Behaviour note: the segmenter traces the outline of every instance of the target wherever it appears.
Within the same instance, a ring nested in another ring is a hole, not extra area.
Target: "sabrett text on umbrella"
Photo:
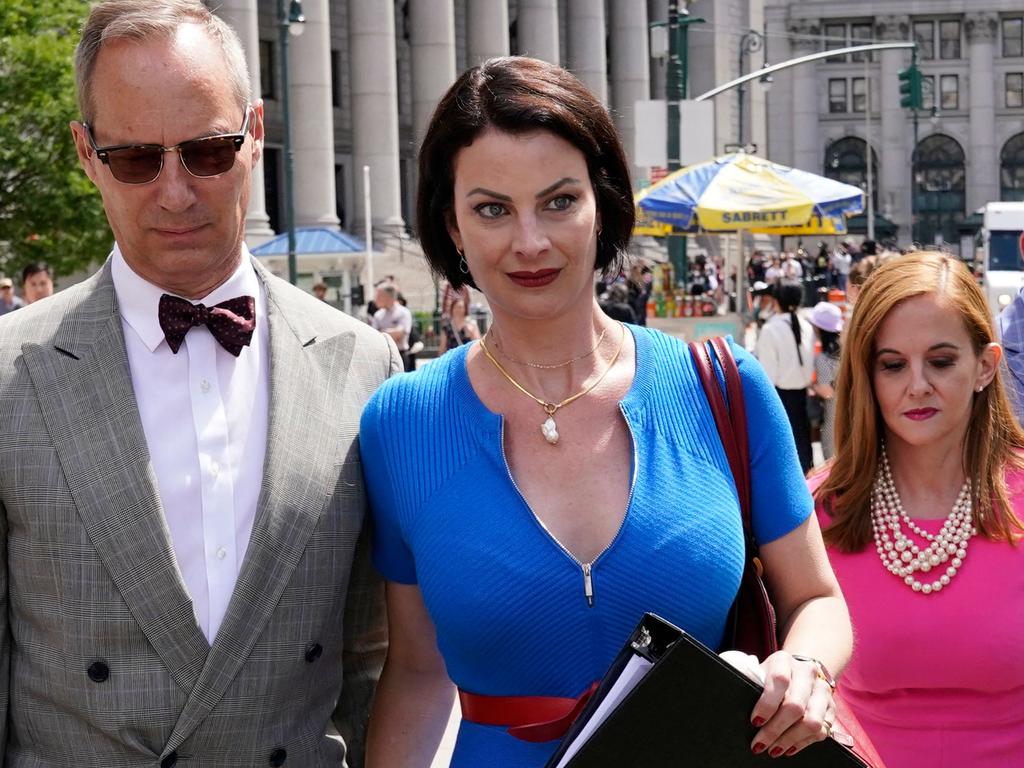
[[[724,223],[773,222],[779,220],[785,220],[787,210],[783,209],[781,210],[724,212],[722,219]]]

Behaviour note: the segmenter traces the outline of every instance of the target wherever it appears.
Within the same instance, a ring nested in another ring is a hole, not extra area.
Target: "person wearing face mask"
[[[803,289],[800,282],[793,280],[783,280],[775,286],[772,292],[772,315],[762,328],[755,347],[755,354],[782,400],[796,445],[801,467],[805,473],[813,466],[810,423],[808,415],[808,388],[811,384],[814,372],[814,332],[812,326],[798,313],[803,297]]]
[[[651,329],[615,321],[602,311],[594,289],[595,271],[617,276],[633,226],[634,206],[626,157],[607,110],[569,71],[537,59],[495,58],[465,72],[441,100],[424,136],[419,159],[418,236],[429,264],[455,288],[468,284],[483,292],[494,318],[486,334],[380,389],[363,413],[360,442],[375,527],[375,562],[387,580],[390,646],[371,721],[368,758],[371,768],[430,765],[458,690],[462,718],[451,766],[541,768],[552,754],[569,721],[539,727],[551,705],[578,697],[601,678],[645,611],[652,610],[718,649],[741,574],[743,535],[733,478],[691,355],[682,342]],[[796,751],[830,733],[833,704],[822,666],[841,668],[852,639],[841,600],[828,568],[783,410],[771,385],[751,355],[734,345],[750,428],[754,528],[781,616],[782,650],[758,661],[770,683],[751,712],[751,752],[778,756]]]
[[[1019,764],[1024,750],[1024,661],[1019,651],[1024,625],[1024,433],[1014,417],[1008,400],[990,310],[977,282],[959,259],[937,252],[920,252],[892,259],[875,270],[863,288],[846,332],[836,386],[835,457],[810,479],[830,559],[843,588],[857,632],[857,650],[839,686],[888,768],[1002,768]]]

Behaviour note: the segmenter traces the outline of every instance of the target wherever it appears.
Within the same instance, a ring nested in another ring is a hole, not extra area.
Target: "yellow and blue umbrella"
[[[860,188],[743,153],[734,153],[678,170],[637,194],[636,203],[649,219],[673,225],[684,231],[723,231],[750,230],[782,232],[796,228],[809,228],[822,233],[826,230],[845,231],[844,217],[862,212],[864,196]]]

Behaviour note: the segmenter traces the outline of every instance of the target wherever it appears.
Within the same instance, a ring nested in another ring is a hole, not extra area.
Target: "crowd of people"
[[[81,120],[71,124],[80,166],[100,192],[117,244],[96,275],[41,302],[53,275],[26,274],[21,306],[0,320],[0,404],[10,428],[0,434],[0,718],[0,763],[10,766],[276,766],[410,768],[430,766],[456,700],[462,712],[452,767],[541,768],[645,611],[660,615],[715,651],[731,651],[728,623],[748,557],[739,488],[702,384],[699,361],[682,341],[644,326],[630,284],[642,293],[643,268],[624,264],[635,212],[626,154],[606,108],[572,73],[524,56],[493,59],[463,72],[438,104],[419,149],[417,232],[430,267],[443,279],[443,356],[416,370],[411,316],[392,277],[375,286],[372,329],[269,273],[244,245],[245,212],[263,137],[263,105],[253,97],[238,36],[198,0],[104,0],[92,6],[76,55]],[[834,736],[841,701],[856,715],[889,768],[1006,768],[1024,753],[1024,664],[1016,646],[1024,631],[1024,435],[1006,388],[1004,358],[984,296],[964,264],[940,252],[854,258],[848,249],[811,260],[846,289],[849,313],[825,301],[802,309],[802,259],[788,256],[765,266],[755,304],[764,323],[753,353],[727,342],[747,423],[751,528],[777,617],[779,650],[744,664],[762,686],[746,722],[729,734],[752,753],[784,759]],[[812,385],[828,407],[828,460],[816,469],[809,462],[808,390]],[[485,296],[493,317],[484,335],[469,317],[469,287]],[[13,281],[4,280],[0,300],[13,310]]]

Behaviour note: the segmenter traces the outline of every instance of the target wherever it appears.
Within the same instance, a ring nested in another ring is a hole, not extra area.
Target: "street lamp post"
[[[740,38],[738,60],[738,73],[741,78],[744,74],[744,56],[760,51],[764,46],[764,36],[755,30],[751,29]],[[740,83],[738,87],[738,121],[737,144],[744,146],[744,123],[746,83]]]
[[[680,102],[686,98],[688,71],[688,25],[696,23],[704,23],[704,18],[691,18],[686,8],[680,8],[680,0],[669,0],[667,21],[669,54],[666,78],[667,128],[667,168],[670,173],[681,168],[680,125]],[[676,284],[685,284],[687,274],[686,235],[670,234],[667,239],[670,261],[676,276]],[[661,22],[650,26],[662,26]]]
[[[283,125],[286,219],[288,238],[288,280],[294,285],[297,281],[296,246],[293,180],[293,147],[291,137],[289,91],[289,61],[288,57],[289,37],[301,35],[305,21],[300,0],[278,0],[278,8],[280,59],[281,98]]]

